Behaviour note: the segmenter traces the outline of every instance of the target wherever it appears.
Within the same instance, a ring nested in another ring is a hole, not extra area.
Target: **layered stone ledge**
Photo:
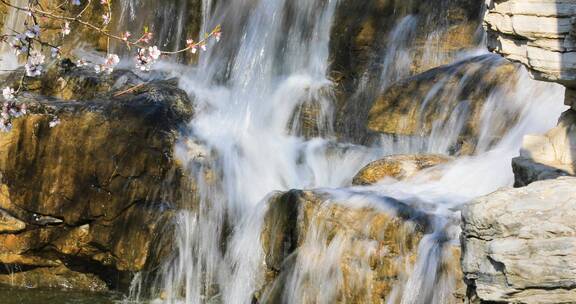
[[[488,7],[484,22],[488,35],[488,45],[489,49],[511,60],[521,62],[527,66],[536,79],[558,82],[570,87],[576,87],[576,46],[575,42],[576,34],[575,28],[576,18],[576,2],[568,0],[487,0]]]

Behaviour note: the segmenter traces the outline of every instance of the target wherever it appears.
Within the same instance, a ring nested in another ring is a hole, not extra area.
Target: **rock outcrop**
[[[566,87],[565,104],[574,108],[576,103],[576,2],[568,0],[537,1],[533,0],[489,0],[484,22],[488,35],[488,45],[491,50],[511,60],[523,63],[536,79],[560,83]],[[574,175],[573,150],[574,143],[570,143],[573,123],[573,109],[563,115],[557,127],[544,136],[529,136],[525,138],[521,156],[514,160],[513,164],[517,186],[523,186],[537,180],[548,179],[566,175]]]
[[[516,179],[515,186],[524,188],[504,189],[478,199],[463,209],[462,240],[463,253],[462,266],[468,288],[468,301],[472,303],[574,303],[576,296],[576,270],[573,266],[576,261],[576,227],[573,220],[576,203],[576,178],[562,176],[574,174],[574,120],[576,116],[572,109],[563,114],[557,127],[543,135],[531,135],[525,137],[520,156],[512,161]],[[489,0],[485,20],[490,48],[508,59],[523,63],[536,79],[557,82],[567,86],[566,105],[573,105],[576,75],[573,20],[576,15],[576,2],[560,0],[541,1],[531,0]]]
[[[144,80],[131,72],[117,71],[108,76],[96,75],[93,71],[76,67],[66,60],[49,70],[42,79],[24,79],[22,96],[17,101],[28,105],[28,115],[13,119],[11,131],[0,133],[0,269],[0,283],[16,284],[29,287],[53,287],[100,290],[125,284],[131,273],[156,268],[159,258],[169,247],[169,241],[161,237],[170,235],[173,211],[182,196],[193,194],[192,185],[173,156],[173,149],[179,130],[193,115],[192,105],[186,93],[179,89],[174,80]],[[17,72],[4,80],[6,84],[20,80]]]
[[[463,249],[462,267],[469,287],[471,299],[483,303],[573,303],[576,298],[576,225],[574,218],[576,214],[576,178],[563,177],[556,180],[540,181],[523,188],[501,190],[479,199],[464,208],[463,213],[462,233]]]

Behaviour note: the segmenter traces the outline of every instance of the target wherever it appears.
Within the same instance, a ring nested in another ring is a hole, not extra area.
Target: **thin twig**
[[[130,88],[123,91],[117,93],[112,96],[114,97],[118,97],[122,95],[130,93],[137,90],[138,89],[146,85],[148,83],[144,82],[136,85]]]

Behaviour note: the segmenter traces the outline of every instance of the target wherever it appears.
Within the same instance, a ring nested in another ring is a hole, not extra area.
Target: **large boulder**
[[[365,136],[365,119],[375,95],[379,93],[382,80],[388,83],[398,80],[393,78],[414,75],[435,67],[452,62],[459,51],[476,48],[479,42],[476,33],[481,23],[482,2],[474,0],[408,1],[402,0],[372,0],[366,1],[346,0],[338,2],[330,37],[330,75],[337,85],[336,124],[337,131],[352,140],[358,140]],[[397,64],[393,58],[403,58],[409,56],[409,62],[405,68],[407,75],[390,75],[384,70],[387,60]],[[397,38],[394,33],[402,30],[402,23],[407,17],[414,21],[410,31]],[[410,45],[410,51],[404,51],[398,49],[398,44]]]
[[[452,65],[439,67],[398,82],[381,93],[372,106],[368,115],[367,126],[369,131],[399,136],[428,136],[436,129],[443,128],[459,135],[454,140],[452,150],[467,153],[473,153],[483,130],[482,112],[493,90],[499,89],[506,93],[505,87],[512,86],[517,78],[517,66],[492,55],[486,55],[459,62]],[[509,109],[502,119],[495,119],[491,125],[490,134],[493,143],[515,124],[518,114],[513,105],[502,105],[502,109]],[[446,140],[449,138],[442,138],[438,140]]]
[[[295,190],[285,193],[279,193],[270,199],[261,237],[265,260],[265,281],[261,290],[255,295],[259,301],[272,302],[294,298],[305,303],[382,303],[388,301],[397,301],[417,259],[419,244],[424,234],[429,233],[431,220],[428,216],[394,199],[380,198],[374,204],[354,205],[358,198],[332,198],[329,194],[318,191],[304,191]],[[453,255],[450,246],[446,246],[447,257],[440,268],[442,273],[457,274],[459,269],[457,254]]]
[[[573,303],[576,298],[576,225],[574,218],[576,214],[576,178],[562,177],[555,180],[540,181],[523,188],[506,188],[479,199],[464,208],[462,215],[462,244],[463,252],[462,265],[471,299],[484,303]]]
[[[0,273],[0,282],[42,287],[53,286],[99,289],[102,285],[89,280],[96,277],[110,287],[121,286],[134,272],[155,269],[162,254],[169,248],[170,231],[174,210],[181,201],[193,194],[193,184],[175,158],[173,150],[180,130],[192,118],[193,108],[187,94],[178,88],[175,80],[143,79],[128,71],[116,71],[110,75],[96,75],[92,70],[74,67],[69,61],[54,66],[40,79],[24,78],[21,95],[17,102],[27,104],[28,114],[12,120],[11,131],[0,133],[0,215],[0,240],[0,264],[6,265],[11,273]],[[6,77],[3,84],[12,85],[19,80],[21,74],[17,73]],[[92,283],[86,284],[75,276],[82,276]],[[35,278],[46,277],[46,282],[39,283]],[[18,280],[8,280],[16,272]],[[62,277],[69,277],[70,282],[61,281]]]

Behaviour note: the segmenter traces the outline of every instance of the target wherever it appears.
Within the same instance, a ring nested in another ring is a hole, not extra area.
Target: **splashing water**
[[[418,202],[413,208],[426,207],[424,211],[436,217],[433,228],[420,242],[418,258],[391,292],[388,303],[449,303],[455,280],[436,271],[446,259],[446,244],[458,238],[458,205],[512,183],[510,160],[517,155],[523,134],[543,132],[553,126],[562,109],[562,91],[559,86],[535,82],[521,69],[514,88],[494,89],[485,103],[482,113],[482,128],[476,155],[461,157],[432,174],[426,171],[406,181],[388,179],[369,187],[349,187],[353,175],[365,164],[382,156],[400,153],[446,153],[460,134],[459,124],[468,117],[466,111],[455,111],[440,120],[428,138],[399,140],[385,137],[371,148],[333,142],[330,129],[321,138],[305,139],[286,127],[297,125],[295,115],[303,104],[311,100],[319,100],[321,129],[330,124],[332,112],[330,93],[333,84],[327,78],[330,30],[337,1],[270,0],[257,2],[241,1],[227,4],[206,2],[203,9],[213,11],[215,19],[206,18],[209,24],[223,20],[230,42],[202,56],[198,69],[189,70],[180,84],[195,98],[198,112],[190,125],[191,135],[178,146],[179,156],[196,176],[199,198],[178,216],[176,227],[177,254],[164,266],[152,292],[168,303],[251,303],[263,280],[261,234],[270,196],[275,191],[322,188],[329,194],[328,205],[346,203],[350,208],[381,207],[381,198],[390,197],[407,203]],[[339,261],[345,251],[356,245],[350,235],[340,234],[330,237],[318,227],[312,227],[300,249],[311,253],[299,256],[286,275],[288,284],[282,296],[282,303],[334,303],[343,283]],[[391,38],[382,81],[392,81],[407,76],[409,44],[398,44],[402,39]],[[356,284],[370,285],[366,278],[372,275],[368,261],[376,248],[369,242],[354,249],[361,270]],[[518,123],[495,145],[489,143],[493,138],[493,126],[512,112],[519,115]],[[414,16],[408,16],[401,21],[391,37],[401,38],[414,29]],[[502,61],[496,57],[486,56],[478,59],[488,70]],[[446,98],[457,98],[461,86],[444,94]],[[309,291],[310,284],[319,284],[319,290]],[[434,95],[438,88],[432,88],[429,95]],[[463,72],[455,68],[453,73]]]
[[[435,217],[432,228],[420,241],[416,263],[409,265],[402,256],[397,263],[407,269],[391,292],[387,303],[449,303],[455,280],[437,271],[447,258],[446,244],[458,239],[458,206],[512,183],[511,158],[517,155],[524,134],[544,132],[553,126],[563,109],[561,86],[535,82],[521,69],[514,84],[494,89],[484,103],[476,155],[462,156],[432,172],[425,171],[407,180],[386,179],[375,185],[363,187],[350,187],[352,177],[366,164],[386,155],[412,153],[448,153],[461,134],[463,122],[471,117],[461,107],[442,116],[435,124],[430,135],[423,138],[395,138],[384,136],[370,147],[335,142],[333,123],[334,85],[328,77],[330,32],[338,0],[260,0],[217,1],[204,0],[200,9],[204,15],[203,30],[222,22],[227,39],[222,44],[202,55],[198,68],[187,68],[180,85],[195,99],[197,113],[190,125],[190,135],[179,143],[177,154],[195,178],[197,194],[179,214],[174,222],[176,251],[153,281],[152,296],[165,303],[252,303],[254,293],[262,288],[264,252],[261,245],[261,234],[270,199],[276,191],[295,189],[320,189],[327,194],[325,206],[344,205],[348,208],[371,207],[383,212],[391,212],[386,206],[386,198],[393,198]],[[357,243],[353,235],[344,232],[330,235],[322,225],[313,220],[300,250],[309,254],[297,256],[284,275],[287,283],[282,295],[282,303],[334,303],[343,287],[344,273],[339,261],[346,255],[354,255],[358,271],[348,283],[366,287],[364,301],[370,301],[370,278],[376,275],[370,267],[370,258],[378,253],[374,242]],[[390,36],[380,78],[380,90],[411,74],[410,67],[415,61],[411,37],[417,29],[417,16],[409,15],[400,19]],[[434,66],[447,61],[438,48],[441,27],[428,36],[423,57],[424,65]],[[303,126],[299,118],[311,105],[316,111],[314,121],[321,137],[309,138],[301,137]],[[187,16],[179,14],[173,23],[160,30],[160,39],[168,43],[168,37],[180,37]],[[497,124],[511,113],[519,114],[518,122],[494,145],[493,138]],[[120,4],[129,21],[140,11],[156,7],[145,1],[123,0]],[[479,52],[463,54],[459,59],[468,60],[473,56],[485,67],[485,72],[502,63],[501,59]],[[458,97],[466,81],[466,73],[455,66],[451,73],[464,74],[462,81],[454,90],[443,91],[441,100],[465,103]],[[131,298],[139,301],[145,278],[140,274],[134,281]],[[164,8],[160,14],[187,11],[175,4]],[[446,84],[440,80],[428,93],[429,100]],[[5,26],[19,23],[12,14]],[[405,234],[415,233],[407,223]]]

